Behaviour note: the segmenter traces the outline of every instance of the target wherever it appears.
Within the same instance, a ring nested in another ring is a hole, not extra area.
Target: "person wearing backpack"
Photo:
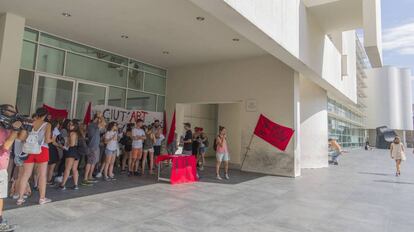
[[[17,201],[17,205],[22,205],[25,201],[23,197],[25,192],[25,188],[29,179],[32,174],[35,163],[38,167],[39,179],[39,204],[44,204],[49,203],[52,201],[46,197],[47,167],[48,167],[49,155],[49,151],[48,144],[52,142],[51,124],[45,121],[46,117],[47,119],[48,111],[44,108],[38,108],[33,116],[33,129],[29,132],[24,145],[23,146],[23,152],[29,154],[27,159],[24,162],[23,168],[24,170],[23,175],[19,184],[19,198]]]
[[[205,154],[206,154],[209,143],[207,135],[203,132],[203,128],[199,128],[200,132],[198,137],[197,138],[198,142],[199,140],[199,148],[198,155],[199,153],[198,161],[199,167],[202,172],[204,170],[205,158]]]

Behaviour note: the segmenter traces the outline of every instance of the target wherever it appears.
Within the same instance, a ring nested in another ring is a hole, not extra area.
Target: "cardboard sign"
[[[150,125],[156,120],[160,120],[160,125],[163,125],[164,117],[163,112],[156,112],[141,110],[129,110],[122,108],[110,106],[98,105],[92,106],[92,116],[97,112],[102,112],[105,119],[109,122],[116,121],[121,127],[129,123],[135,122],[139,119],[143,120],[145,125]]]

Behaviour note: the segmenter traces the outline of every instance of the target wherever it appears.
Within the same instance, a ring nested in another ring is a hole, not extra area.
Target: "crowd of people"
[[[31,118],[29,131],[23,127],[23,123],[17,119],[10,128],[6,128],[0,123],[0,231],[11,231],[15,228],[2,219],[3,198],[11,197],[15,200],[17,205],[23,205],[28,197],[32,196],[32,191],[39,191],[38,203],[41,205],[49,203],[53,200],[46,197],[47,186],[55,186],[60,192],[69,189],[78,190],[80,186],[93,186],[101,178],[105,181],[116,181],[115,170],[117,164],[120,168],[120,174],[124,174],[130,177],[154,174],[156,157],[160,155],[164,148],[171,154],[175,154],[178,145],[182,147],[182,155],[197,155],[197,166],[200,171],[204,170],[206,152],[210,144],[208,137],[201,127],[196,127],[193,133],[190,122],[184,124],[185,134],[166,148],[165,138],[160,121],[156,120],[149,125],[144,125],[144,121],[139,119],[122,127],[115,122],[107,122],[101,113],[96,113],[90,123],[86,124],[76,119],[69,119],[61,120],[51,119],[46,108],[38,108]],[[222,180],[220,173],[220,165],[224,162],[224,178],[229,179],[228,166],[229,157],[227,145],[226,129],[220,126],[218,135],[214,140],[213,148],[216,152],[216,169],[217,179]],[[17,113],[13,105],[1,105],[2,113],[11,117]],[[73,183],[70,187],[68,183]]]

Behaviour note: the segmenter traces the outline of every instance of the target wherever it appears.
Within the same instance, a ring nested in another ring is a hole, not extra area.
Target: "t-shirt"
[[[165,138],[166,137],[162,134],[161,133],[157,139],[156,137],[156,141],[154,145],[155,146],[161,146],[163,141]]]
[[[132,136],[134,137],[138,136],[140,137],[145,136],[145,133],[143,129],[133,128],[132,132]],[[143,139],[141,139],[137,140],[133,139],[132,146],[134,148],[142,148],[143,146]]]
[[[111,150],[109,151],[113,151],[117,150],[118,146],[118,142],[115,138],[115,140],[112,140],[112,138],[117,137],[117,132],[115,131],[108,131],[107,133],[106,131],[105,138],[106,140],[111,139],[106,145],[106,149]]]
[[[53,129],[52,136],[56,138],[58,136],[61,134],[58,128],[56,127]]]
[[[192,132],[191,130],[187,130],[186,132],[183,140],[185,141],[192,140]],[[192,142],[188,143],[184,143],[183,148],[184,151],[192,151]]]
[[[3,146],[10,134],[10,130],[7,130],[2,127],[0,127],[0,170],[3,170],[8,168],[9,159],[10,151],[9,149],[5,149]]]
[[[100,130],[97,123],[90,123],[88,126],[87,130],[88,138],[88,147],[92,149],[99,149],[100,141]]]

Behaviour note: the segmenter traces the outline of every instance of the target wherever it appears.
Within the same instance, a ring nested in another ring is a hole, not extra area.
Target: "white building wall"
[[[302,77],[300,79],[300,118],[301,122],[300,129],[300,134],[301,138],[300,142],[301,146],[301,168],[319,168],[328,166],[328,125],[327,102],[327,92],[306,78]]]
[[[240,145],[239,151],[229,150],[234,155],[239,156],[230,161],[235,164],[240,164],[250,140],[260,114],[262,113],[279,124],[294,128],[295,126],[294,81],[295,72],[283,63],[271,56],[265,56],[246,59],[173,68],[169,69],[169,75],[167,81],[167,114],[171,116],[177,103],[208,103],[212,104],[229,103],[239,103],[243,106],[239,115],[240,131],[231,130],[227,133],[239,133]],[[255,137],[242,170],[285,176],[299,176],[298,166],[295,162],[295,145],[297,141],[293,138],[285,152],[280,151],[271,145],[256,137]],[[257,103],[257,110],[252,112],[246,110],[245,104],[248,99],[255,99]],[[182,126],[177,123],[177,127]]]
[[[392,129],[399,130],[413,130],[412,119],[412,108],[408,106],[412,105],[411,74],[408,70],[388,66],[386,67],[366,70],[367,77],[367,84],[368,88],[366,89],[367,99],[367,129],[374,129],[380,126],[386,126]]]

